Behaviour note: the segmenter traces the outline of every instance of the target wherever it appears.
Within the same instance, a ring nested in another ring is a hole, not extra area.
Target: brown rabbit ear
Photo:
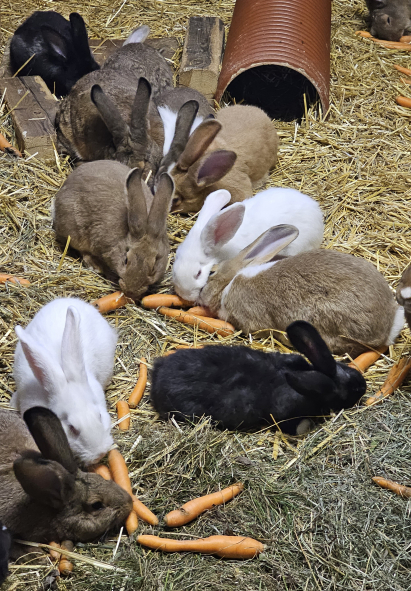
[[[151,94],[151,86],[145,78],[140,77],[133,105],[130,126],[130,136],[134,143],[141,147],[136,154],[136,157],[143,162],[147,151],[148,141],[148,133],[147,128],[148,124],[147,119],[149,105]]]
[[[253,243],[241,251],[241,259],[248,265],[260,265],[270,261],[285,247],[298,237],[299,233],[298,229],[292,225],[282,224],[270,228],[256,239]]]
[[[236,152],[224,150],[217,150],[213,152],[202,162],[197,174],[197,185],[200,187],[206,187],[215,183],[225,176],[232,168],[237,158]]]
[[[140,168],[135,168],[130,171],[126,180],[126,186],[128,206],[128,225],[130,234],[138,239],[146,233],[148,217],[147,206],[141,181],[142,171]]]
[[[151,207],[148,219],[148,231],[150,235],[156,237],[164,233],[167,221],[167,216],[170,210],[174,188],[174,184],[171,176],[167,173],[163,173],[160,177],[157,190],[154,197]]]
[[[200,124],[191,135],[188,140],[183,152],[180,156],[177,162],[177,166],[180,171],[185,171],[201,157],[220,131],[222,127],[221,123],[215,119],[207,119]]]
[[[75,490],[75,481],[74,477],[58,463],[53,461],[44,459],[39,453],[30,450],[23,453],[21,457],[15,460],[13,466],[14,472],[17,479],[24,490],[32,499],[44,505],[50,506],[57,510],[62,510],[71,501],[74,496]]]
[[[124,121],[115,103],[107,96],[99,85],[97,84],[92,86],[90,93],[91,100],[96,107],[106,126],[112,136],[114,144],[116,148],[122,144],[125,139],[129,137],[129,127]]]

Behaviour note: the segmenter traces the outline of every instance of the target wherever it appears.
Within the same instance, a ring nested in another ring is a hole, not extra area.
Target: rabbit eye
[[[78,429],[76,429],[73,425],[69,425],[69,430],[72,435],[77,437],[80,433]]]
[[[199,279],[199,276],[200,278],[202,272],[201,269],[196,273],[195,278],[195,279]]]
[[[105,508],[104,504],[100,501],[98,501],[96,502],[91,504],[91,508],[93,511],[97,511],[101,510]]]

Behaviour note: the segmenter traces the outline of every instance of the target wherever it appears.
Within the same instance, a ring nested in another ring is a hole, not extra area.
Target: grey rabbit
[[[411,0],[366,0],[367,7],[369,11],[370,29],[372,35],[381,39],[393,41],[398,41],[402,36],[411,32]]]
[[[132,509],[132,501],[129,494],[112,481],[107,481],[97,474],[84,472],[79,469],[71,452],[66,435],[57,416],[51,410],[41,407],[33,407],[24,413],[24,421],[16,412],[0,410],[0,444],[3,469],[0,485],[0,519],[16,538],[43,543],[70,539],[74,542],[85,542],[97,539],[108,531],[119,528]]]

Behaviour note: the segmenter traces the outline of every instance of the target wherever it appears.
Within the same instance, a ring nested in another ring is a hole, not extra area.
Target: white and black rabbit
[[[86,465],[96,462],[112,447],[111,420],[107,410],[104,390],[112,376],[117,333],[93,306],[77,298],[59,298],[45,305],[35,316],[25,329],[17,325],[15,330],[19,341],[16,348],[13,373],[16,384],[16,391],[11,400],[11,405],[22,413],[34,406],[43,406],[53,410],[62,423],[72,449],[77,458]]]
[[[83,18],[76,12],[70,13],[70,23],[60,14],[53,11],[36,11],[18,27],[12,38],[10,48],[10,63],[13,73],[18,72],[18,76],[41,76],[51,91],[55,93],[58,97],[67,95],[75,83],[84,75],[99,68],[89,48],[87,32]]]
[[[287,327],[287,335],[293,346],[309,359],[311,365],[300,355],[262,352],[243,346],[209,346],[202,349],[180,350],[170,356],[157,359],[154,364],[151,382],[151,400],[157,412],[164,418],[170,417],[194,419],[210,415],[222,428],[248,430],[276,423],[280,429],[293,434],[303,432],[307,427],[307,418],[319,417],[354,405],[366,392],[366,382],[358,371],[346,365],[336,362],[316,329],[309,322],[297,321]]]
[[[66,435],[57,416],[46,407],[34,407],[24,412],[24,420],[15,412],[8,410],[0,410],[0,448],[2,471],[0,482],[0,518],[14,537],[48,544],[52,540],[58,542],[69,539],[75,542],[85,542],[97,539],[109,531],[120,527],[132,509],[132,500],[128,493],[112,481],[107,481],[97,474],[84,472],[79,469],[69,446]]]
[[[8,567],[9,553],[11,545],[11,537],[9,532],[7,528],[0,521],[0,586],[8,575]]]

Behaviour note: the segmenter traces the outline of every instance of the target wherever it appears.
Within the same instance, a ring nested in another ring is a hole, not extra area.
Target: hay
[[[374,486],[370,476],[381,475],[403,483],[410,483],[411,398],[408,384],[388,400],[371,408],[359,407],[332,417],[303,438],[282,437],[269,430],[254,434],[227,433],[213,429],[206,420],[195,426],[158,422],[146,395],[140,407],[132,412],[132,429],[115,437],[127,460],[136,494],[159,516],[191,498],[242,479],[246,490],[225,507],[216,508],[180,530],[177,535],[205,536],[220,533],[252,536],[267,544],[267,550],[259,559],[243,563],[195,555],[165,555],[146,551],[123,535],[113,560],[118,538],[76,547],[76,551],[96,561],[117,565],[126,572],[110,572],[78,561],[73,575],[58,586],[77,591],[203,589],[219,591],[233,588],[279,590],[408,591],[411,562],[409,502]],[[409,94],[392,67],[395,62],[410,68],[410,57],[353,36],[356,30],[365,27],[363,0],[333,0],[331,108],[326,122],[312,109],[300,124],[278,122],[281,144],[279,163],[268,184],[298,188],[318,199],[326,215],[325,246],[367,258],[377,266],[394,288],[411,257],[409,230],[411,163],[410,112],[397,106],[393,100],[398,93]],[[50,221],[50,201],[71,169],[64,159],[47,166],[33,158],[25,162],[0,154],[0,270],[28,277],[33,283],[28,289],[9,284],[0,288],[0,402],[5,407],[14,388],[12,370],[16,322],[25,325],[40,307],[57,296],[77,296],[89,301],[112,291],[114,286],[67,254],[58,272],[62,252],[55,243]],[[219,15],[228,26],[234,1],[176,2],[161,0],[89,2],[82,6],[74,2],[37,0],[35,8],[60,10],[65,16],[77,9],[83,14],[95,37],[124,37],[138,24],[149,23],[155,36],[177,35],[181,43],[188,15]],[[247,339],[214,337],[132,304],[107,316],[120,333],[113,381],[106,394],[110,412],[115,422],[115,402],[133,389],[141,355],[151,361],[178,343],[243,342]],[[368,393],[376,393],[393,363],[410,352],[411,342],[408,327],[388,353],[367,372]],[[2,3],[0,10],[3,42],[34,8],[31,2]],[[14,567],[3,589],[36,588],[45,571],[34,567],[29,570]],[[170,216],[169,230],[173,253],[193,222],[187,218]],[[11,140],[14,136],[4,105],[0,113],[0,130]],[[274,340],[254,341],[249,345],[272,351]],[[158,291],[170,289],[169,270]],[[154,533],[154,529],[141,523],[141,533]]]

